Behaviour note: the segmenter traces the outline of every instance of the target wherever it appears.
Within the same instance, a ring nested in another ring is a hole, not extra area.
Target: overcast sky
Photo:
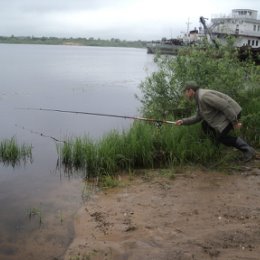
[[[232,9],[238,9],[242,8],[258,10],[258,20],[260,15],[260,0],[171,0],[0,0],[0,35],[8,36],[12,35],[19,36],[46,36],[69,37],[91,37],[105,39],[118,38],[122,40],[156,40],[165,37],[169,38],[179,36],[188,30],[188,23],[190,30],[200,26],[198,17],[203,16],[210,19],[214,16],[225,15],[230,14]]]

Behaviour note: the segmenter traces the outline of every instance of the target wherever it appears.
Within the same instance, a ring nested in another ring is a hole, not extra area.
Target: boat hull
[[[147,45],[147,53],[150,54],[160,54],[177,55],[178,53],[179,49],[183,47],[184,46],[179,45],[175,45],[157,44],[150,44],[152,45]]]

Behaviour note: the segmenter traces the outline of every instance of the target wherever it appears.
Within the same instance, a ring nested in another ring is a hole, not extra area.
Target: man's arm
[[[194,115],[190,117],[182,119],[176,121],[176,125],[189,125],[194,124],[201,121],[202,119],[198,110],[197,113]]]

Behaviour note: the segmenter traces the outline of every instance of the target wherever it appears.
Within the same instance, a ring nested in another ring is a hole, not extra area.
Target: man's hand
[[[183,124],[183,120],[177,120],[176,123],[177,126],[179,126]]]
[[[240,129],[242,127],[242,123],[238,122],[236,122],[233,126],[234,129]]]

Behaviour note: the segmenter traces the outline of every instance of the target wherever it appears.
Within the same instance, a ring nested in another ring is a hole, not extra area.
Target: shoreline
[[[232,257],[249,257],[256,260],[260,253],[260,232],[258,232],[260,220],[259,208],[257,208],[257,203],[260,193],[259,187],[260,183],[260,170],[246,171],[240,174],[228,175],[224,173],[190,169],[182,174],[177,174],[175,179],[161,177],[159,172],[154,171],[151,176],[136,177],[124,186],[97,193],[80,208],[74,218],[75,237],[65,253],[64,260],[90,260],[109,259],[113,260],[128,259],[134,260],[141,259],[145,260],[152,259],[164,260],[169,259],[208,259],[212,257],[223,260]]]

